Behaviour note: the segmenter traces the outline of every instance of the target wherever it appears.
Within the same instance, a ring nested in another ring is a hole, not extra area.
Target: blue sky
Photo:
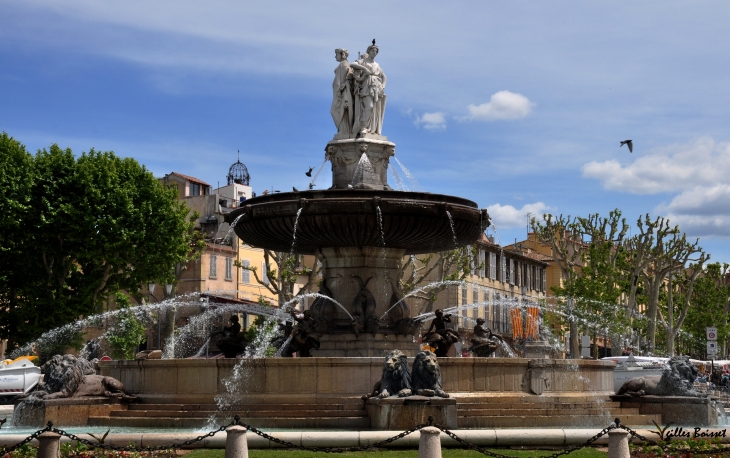
[[[714,261],[730,262],[730,57],[730,5],[726,2],[560,2],[322,2],[130,1],[0,1],[0,128],[35,150],[55,143],[78,152],[96,148],[135,158],[158,175],[174,171],[196,176],[214,185],[222,182],[239,149],[251,175],[253,190],[306,188],[308,167],[321,165],[324,147],[335,131],[329,112],[335,48],[348,48],[351,62],[376,37],[380,50],[377,60],[388,77],[384,134],[397,144],[396,155],[418,181],[411,188],[466,197],[489,209],[503,244],[525,236],[526,212],[583,215],[620,208],[631,222],[644,213],[667,216],[710,252]],[[319,189],[330,185],[326,168],[317,182]],[[618,143],[626,138],[634,141],[633,155]]]

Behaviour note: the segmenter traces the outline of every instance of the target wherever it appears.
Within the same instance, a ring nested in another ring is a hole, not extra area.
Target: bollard
[[[37,454],[37,458],[59,458],[60,454],[60,440],[61,436],[59,434],[51,432],[46,432],[38,436],[39,445],[39,449]]]
[[[226,429],[227,436],[225,450],[225,458],[248,458],[248,450],[246,432],[247,434],[247,428],[240,426],[232,426]]]
[[[418,458],[442,458],[440,436],[441,431],[437,428],[433,427],[425,427],[420,429],[420,436],[418,454]]]
[[[624,430],[620,430],[616,429],[608,432],[609,439],[608,452],[608,458],[630,458],[629,445],[629,433]]]

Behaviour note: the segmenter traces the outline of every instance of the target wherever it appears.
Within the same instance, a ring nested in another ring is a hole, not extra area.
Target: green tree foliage
[[[0,259],[0,300],[8,306],[0,308],[0,335],[11,340],[10,347],[28,342],[48,330],[101,310],[105,300],[111,294],[122,290],[135,294],[143,284],[153,281],[163,284],[173,281],[175,267],[198,255],[199,238],[195,236],[186,206],[178,201],[175,190],[164,188],[145,167],[130,158],[121,158],[112,153],[92,150],[77,157],[69,150],[55,144],[31,157],[20,143],[4,134],[0,139],[0,189],[4,192],[0,210],[2,248]]]
[[[718,342],[721,347],[721,353],[725,354],[730,333],[730,326],[728,322],[728,313],[730,306],[730,268],[728,264],[713,263],[707,265],[703,272],[696,281],[690,295],[689,301],[692,306],[688,308],[682,334],[679,339],[678,351],[685,354],[689,354],[698,359],[704,359],[706,355],[706,337],[705,328],[711,326],[718,327]],[[679,288],[679,292],[675,294],[675,301],[684,302],[687,289]]]
[[[118,292],[116,295],[116,301],[117,309],[121,311],[115,315],[115,323],[107,333],[106,338],[114,358],[119,359],[134,359],[136,349],[145,339],[145,325],[135,317],[134,313],[130,309],[130,302],[127,296]]]

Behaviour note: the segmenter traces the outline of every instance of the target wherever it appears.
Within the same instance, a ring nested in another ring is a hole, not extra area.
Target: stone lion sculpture
[[[394,350],[384,360],[381,379],[375,384],[372,393],[363,398],[374,397],[384,398],[395,395],[399,397],[406,397],[412,395],[411,384],[411,373],[408,366],[407,356],[399,350]]]
[[[39,388],[29,396],[29,400],[36,399],[51,399],[90,396],[103,396],[131,400],[137,397],[127,395],[123,384],[115,378],[97,375],[91,363],[83,358],[77,358],[72,355],[55,355],[41,367],[41,371],[44,376],[43,382],[39,384]]]
[[[641,396],[645,395],[668,396],[697,396],[701,395],[694,389],[693,383],[698,374],[698,370],[689,362],[689,357],[683,356],[675,356],[670,359],[660,375],[656,375],[636,377],[626,381],[616,394],[618,395]]]
[[[436,355],[430,351],[421,351],[416,355],[412,370],[411,387],[414,392],[419,395],[431,397],[436,396],[446,398],[450,395],[443,391],[442,382],[442,377]]]

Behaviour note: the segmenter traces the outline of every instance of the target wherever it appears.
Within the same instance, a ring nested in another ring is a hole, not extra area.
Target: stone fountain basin
[[[227,221],[231,222],[241,216],[233,230],[245,243],[257,247],[287,252],[292,249],[295,221],[297,225],[294,252],[313,255],[321,247],[384,247],[404,250],[407,255],[442,251],[469,244],[476,241],[489,224],[488,212],[472,201],[457,197],[430,193],[374,190],[349,190],[308,191],[270,194],[251,199],[228,215]],[[382,237],[381,226],[378,208],[382,216]],[[301,208],[298,222],[297,213]]]

